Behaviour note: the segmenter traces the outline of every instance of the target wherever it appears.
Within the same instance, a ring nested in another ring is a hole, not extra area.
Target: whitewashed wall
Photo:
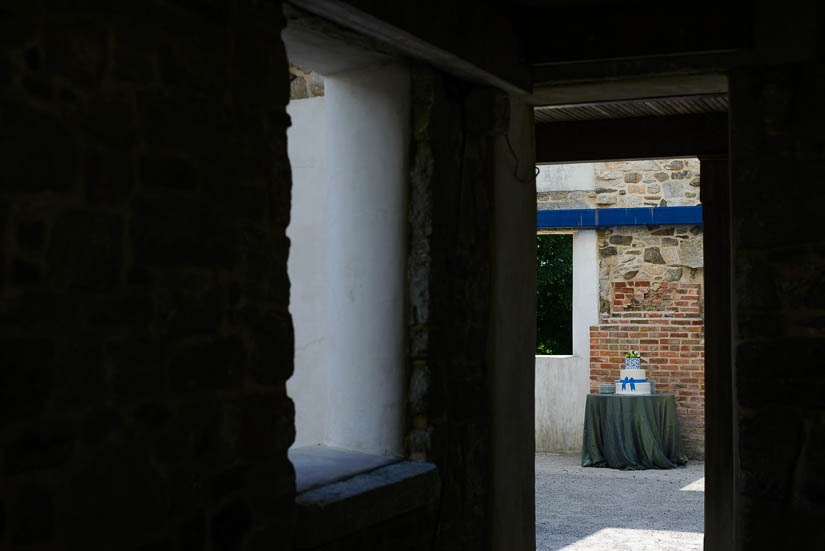
[[[327,177],[325,137],[325,97],[311,98],[291,101],[286,108],[293,122],[287,132],[289,156],[293,179],[291,217],[287,232],[291,245],[288,261],[288,273],[290,280],[290,306],[295,332],[295,368],[293,376],[287,381],[287,391],[295,402],[296,446],[316,444],[325,440],[325,415],[319,405],[325,403],[327,391],[327,308],[328,279],[327,254]]]
[[[598,263],[596,230],[583,230],[575,233],[573,239],[573,355],[557,356],[536,356],[535,411],[536,450],[547,452],[581,452],[585,400],[589,390],[589,326],[598,323],[599,288],[598,283]]]
[[[288,108],[293,123],[288,133],[293,178],[292,217],[287,233],[292,241],[288,269],[292,286],[290,308],[295,328],[295,373],[286,386],[296,408],[296,447],[318,443],[375,454],[403,454],[405,398],[404,296],[406,247],[407,163],[409,144],[410,85],[408,68],[395,64],[384,64],[326,76],[324,97],[291,101]]]

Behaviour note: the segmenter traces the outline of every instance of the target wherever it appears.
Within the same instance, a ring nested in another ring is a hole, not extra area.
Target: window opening
[[[573,236],[569,234],[537,234],[537,305],[536,328],[536,355],[569,355],[573,353],[572,319],[573,311]]]

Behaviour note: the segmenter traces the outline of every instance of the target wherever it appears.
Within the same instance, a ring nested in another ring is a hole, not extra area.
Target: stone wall
[[[436,525],[436,549],[487,548],[490,542],[489,514],[492,471],[490,391],[486,343],[490,330],[492,260],[488,253],[492,245],[493,177],[495,173],[492,132],[506,126],[507,118],[495,100],[499,97],[421,66],[413,72],[413,132],[409,212],[410,225],[408,335],[410,362],[409,395],[409,416],[412,426],[407,439],[411,458],[432,460],[438,465],[442,483],[442,509]]]
[[[592,167],[593,172],[592,185],[579,189],[564,189],[561,179],[570,180],[570,165],[544,165],[537,181],[537,201],[539,210],[598,208],[625,208],[651,206],[689,206],[699,204],[699,161],[694,158],[679,159],[592,163],[581,163],[579,171],[588,170],[583,167]]]
[[[821,63],[825,51],[819,41],[818,62],[792,63],[736,70],[731,74],[731,151],[730,210],[723,215],[730,229],[732,320],[726,320],[732,332],[735,479],[733,512],[737,525],[737,549],[768,548],[815,548],[825,536],[825,485],[821,472],[825,450],[825,378],[821,359],[825,353],[825,294],[821,278],[825,265],[825,249],[820,232],[822,220],[821,207],[825,194],[820,170],[825,160],[825,134],[822,127],[825,68]],[[823,19],[810,32],[823,33]],[[788,526],[789,530],[776,530],[777,525]]]
[[[313,71],[298,66],[290,63],[289,67],[290,89],[290,100],[296,100],[324,96],[324,81],[323,76]]]
[[[289,290],[286,268],[291,176],[286,151],[287,63],[279,35],[283,22],[277,2],[4,2],[0,19],[0,160],[3,172],[0,199],[0,548],[77,549],[291,549],[295,478],[286,451],[294,436],[293,407],[283,384],[292,372],[292,328],[287,306]]]
[[[656,391],[675,394],[684,444],[690,457],[701,458],[704,453],[704,335],[703,234],[701,225],[670,225],[666,226],[624,226],[597,230],[599,262],[599,324],[590,328],[590,392],[598,392],[598,384],[617,379],[627,349],[640,349],[649,377],[657,382]],[[538,185],[538,209],[626,208],[699,205],[700,187],[699,162],[696,158],[630,161],[542,167],[544,174]]]

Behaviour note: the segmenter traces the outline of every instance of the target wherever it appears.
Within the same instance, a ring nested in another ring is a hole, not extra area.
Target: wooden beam
[[[728,113],[709,113],[671,117],[653,117],[549,123],[536,124],[536,163],[555,163],[681,157],[705,155],[726,155],[728,147]]]
[[[477,83],[495,87],[508,93],[523,96],[532,92],[530,69],[520,49],[520,32],[506,10],[494,5],[467,1],[463,3],[449,3],[449,9],[442,0],[419,0],[415,2],[373,2],[364,0],[289,0],[293,5],[365,36],[381,41],[410,58],[422,60],[446,72]],[[490,40],[491,35],[498,39]]]
[[[590,229],[618,226],[662,225],[703,224],[702,206],[678,206],[673,207],[608,208],[602,209],[576,209],[542,210],[537,211],[537,228],[541,229],[558,228],[586,228]]]

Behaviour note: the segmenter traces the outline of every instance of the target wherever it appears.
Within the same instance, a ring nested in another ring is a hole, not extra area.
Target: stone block
[[[612,256],[617,255],[617,251],[616,247],[610,246],[609,247],[605,247],[600,249],[600,254],[603,256]]]
[[[280,384],[284,382],[292,375],[293,369],[294,343],[294,330],[291,316],[286,312],[278,314],[270,314],[256,321],[252,329],[254,344],[249,363],[249,376],[256,382],[262,384]]]
[[[596,201],[598,205],[607,205],[616,204],[618,200],[616,195],[607,195],[603,194],[598,196]]]
[[[666,264],[671,265],[679,263],[679,255],[678,248],[674,246],[663,246],[660,250],[662,257],[665,261]]]
[[[686,170],[682,171],[674,172],[671,173],[671,178],[674,180],[682,180],[686,179],[691,178],[693,174],[692,171]]]
[[[665,264],[665,260],[664,260],[658,247],[651,247],[645,249],[644,254],[644,260],[646,263],[659,264]]]
[[[79,287],[100,289],[110,287],[118,283],[122,264],[122,223],[119,217],[113,214],[75,210],[60,214],[52,229],[49,249],[47,255],[47,278],[56,288]]]
[[[237,255],[236,235],[216,207],[200,200],[177,198],[162,199],[142,197],[134,200],[131,232],[136,263],[154,266],[232,266]]]
[[[155,307],[155,297],[143,290],[127,291],[95,298],[90,300],[90,308],[88,314],[88,319],[91,324],[98,326],[148,326],[154,321]]]
[[[656,171],[661,170],[662,167],[659,162],[652,160],[641,161],[637,162],[636,166],[638,170],[643,171]]]
[[[306,80],[303,76],[291,74],[290,77],[290,100],[296,100],[305,99],[309,97]]]
[[[255,301],[265,301],[269,303],[286,309],[289,303],[289,292],[290,286],[287,276],[287,260],[290,243],[284,234],[274,234],[262,231],[253,227],[244,227],[240,237],[241,257],[244,261],[245,272],[249,274],[255,274],[255,278],[249,278],[244,288],[244,293]]]
[[[323,96],[325,92],[324,83],[323,77],[316,73],[312,73],[308,78],[307,84],[309,89],[310,94],[314,97]]]
[[[111,147],[124,151],[134,145],[137,135],[137,128],[133,100],[130,93],[120,94],[109,92],[88,98],[89,104],[94,107],[87,109],[79,109],[73,112],[70,119],[73,125],[83,130],[86,136],[96,143],[101,146]]]
[[[196,96],[191,98],[176,96],[165,96],[155,92],[146,92],[138,96],[138,113],[147,144],[158,149],[177,151],[183,151],[195,157],[206,159],[222,155],[228,144],[228,137],[234,134],[235,128],[222,103],[217,99],[207,96]]]
[[[16,238],[18,245],[22,248],[34,251],[40,251],[44,247],[45,239],[45,225],[43,221],[39,220],[25,220],[18,223],[16,230]],[[0,219],[1,223],[6,220]]]
[[[13,106],[3,112],[3,131],[0,135],[0,164],[4,171],[4,189],[17,192],[34,193],[50,190],[62,192],[71,188],[74,183],[77,159],[74,139],[58,118],[20,106]]]
[[[134,416],[137,421],[151,428],[158,429],[162,427],[171,417],[171,412],[167,406],[161,401],[148,401],[138,406],[134,411]]]
[[[56,360],[57,368],[53,377],[53,406],[60,408],[85,408],[103,401],[109,397],[107,392],[108,387],[99,335],[74,333],[70,339],[61,343]]]
[[[629,185],[627,189],[627,192],[633,194],[641,194],[645,193],[645,189],[644,185]]]
[[[13,284],[19,287],[24,287],[37,284],[41,279],[41,270],[39,265],[22,259],[16,259],[13,264],[13,275],[12,280]]]
[[[203,510],[199,509],[181,522],[177,530],[177,538],[180,543],[180,549],[185,550],[191,550],[204,549],[206,545],[206,535],[207,531],[206,524],[206,518]]]
[[[692,268],[699,268],[703,266],[703,236],[697,236],[696,238],[683,240],[679,248],[679,260],[682,265]]]
[[[0,400],[0,426],[14,421],[31,418],[39,414],[51,395],[51,388],[55,365],[55,351],[53,343],[49,340],[36,338],[23,338],[0,341]]]
[[[684,192],[683,187],[681,182],[674,182],[670,181],[663,184],[664,196],[666,199],[681,198]]]
[[[632,244],[633,238],[632,236],[618,235],[612,235],[609,239],[609,243],[612,245],[628,246]]]
[[[190,163],[181,158],[171,157],[142,157],[140,164],[140,176],[142,184],[149,187],[158,187],[175,190],[191,190],[195,188],[195,181],[194,172]]]
[[[230,551],[240,548],[242,542],[252,526],[252,514],[247,503],[237,498],[224,506],[211,521],[210,531],[213,544],[216,549]]]
[[[28,546],[38,544],[44,544],[50,541],[55,534],[55,516],[54,505],[51,497],[44,489],[36,487],[25,487],[18,491],[15,507],[15,524],[12,534],[12,543],[21,546]]]
[[[646,192],[649,194],[656,194],[660,193],[661,189],[661,185],[657,183],[652,183],[647,186],[647,188]]]
[[[67,426],[56,425],[42,425],[33,430],[26,431],[11,441],[5,449],[5,472],[9,475],[15,475],[40,471],[54,468],[63,465],[71,458],[74,448],[74,436]]]
[[[663,279],[664,281],[673,282],[680,281],[682,276],[683,271],[682,268],[668,268],[665,272]]]
[[[624,181],[627,183],[636,183],[641,181],[642,177],[641,173],[637,172],[629,172],[625,174]]]
[[[221,390],[237,387],[241,382],[246,361],[246,352],[241,338],[235,335],[188,346],[176,354],[172,359],[169,366],[169,377],[172,389],[178,392],[187,392],[199,390]]]
[[[164,286],[155,295],[157,314],[156,330],[168,337],[179,337],[197,335],[212,334],[217,331],[228,312],[225,287],[219,285],[207,277],[176,272],[175,277],[168,273],[158,282]]]
[[[224,429],[231,444],[233,439],[237,438],[238,453],[250,460],[262,460],[278,456],[286,452],[295,440],[294,404],[290,398],[284,395],[262,394],[245,395],[238,404],[239,410],[238,425],[224,421]],[[233,429],[236,434],[229,434]]]
[[[93,203],[110,204],[118,204],[126,201],[133,189],[133,171],[131,158],[126,153],[117,150],[111,151],[103,149],[90,151],[84,156],[85,173],[85,189],[88,200]]]
[[[669,180],[671,175],[665,172],[658,172],[654,174],[654,176],[659,182],[663,182]]]
[[[52,73],[65,78],[77,85],[84,87],[92,87],[100,81],[106,66],[109,54],[108,49],[107,30],[103,25],[97,22],[84,22],[80,23],[55,25],[44,30],[46,69]]]
[[[685,163],[681,160],[672,160],[664,165],[664,168],[668,170],[681,170],[685,165]]]
[[[137,442],[120,440],[116,443],[107,443],[97,448],[86,457],[57,499],[57,510],[61,512],[61,535],[68,549],[115,549],[122,545],[124,534],[150,534],[168,530],[170,503],[168,480],[163,477],[143,446]]]
[[[162,350],[159,344],[150,337],[119,340],[111,342],[107,346],[108,355],[111,360],[112,383],[115,394],[119,399],[128,400],[162,395],[168,387],[167,382],[166,369]]]

